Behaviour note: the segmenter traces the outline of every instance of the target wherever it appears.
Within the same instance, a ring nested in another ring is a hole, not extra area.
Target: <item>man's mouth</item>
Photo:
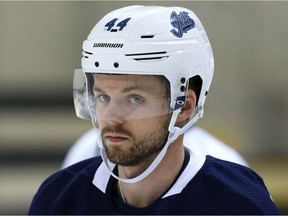
[[[104,139],[106,139],[110,142],[115,143],[119,143],[128,139],[129,139],[128,137],[123,135],[117,134],[108,134],[104,136]]]

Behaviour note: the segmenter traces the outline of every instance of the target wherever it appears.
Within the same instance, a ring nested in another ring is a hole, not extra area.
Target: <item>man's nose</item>
[[[103,120],[104,120],[111,124],[123,124],[128,114],[128,112],[127,107],[126,107],[122,104],[118,102],[119,103],[111,101],[110,102],[107,107],[106,107],[104,111]]]

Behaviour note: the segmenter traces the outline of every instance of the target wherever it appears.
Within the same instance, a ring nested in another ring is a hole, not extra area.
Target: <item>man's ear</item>
[[[176,123],[177,122],[183,122],[185,124],[188,119],[189,119],[193,112],[195,108],[196,104],[197,97],[194,91],[190,89],[189,89],[187,93],[186,100],[185,104],[181,111],[178,115]]]

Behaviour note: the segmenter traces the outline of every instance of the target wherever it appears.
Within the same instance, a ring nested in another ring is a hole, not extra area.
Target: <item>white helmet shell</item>
[[[101,19],[92,30],[87,39],[83,44],[83,49],[82,68],[85,73],[113,73],[163,75],[169,80],[171,88],[171,102],[175,104],[176,100],[179,96],[184,96],[183,87],[186,87],[186,82],[193,76],[199,75],[202,80],[202,87],[198,101],[198,105],[203,107],[204,102],[212,80],[214,68],[214,62],[212,50],[206,33],[202,25],[197,17],[192,11],[179,7],[141,6],[129,6],[111,12]]]

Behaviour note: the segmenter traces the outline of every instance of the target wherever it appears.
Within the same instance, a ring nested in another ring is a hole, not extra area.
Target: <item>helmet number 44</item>
[[[113,28],[115,25],[118,19],[119,18],[114,18],[105,25],[106,29],[104,30],[108,31],[115,32],[119,31],[117,30],[122,31],[125,26],[126,28],[128,21],[132,18],[127,18],[119,22],[116,26],[118,28]]]

